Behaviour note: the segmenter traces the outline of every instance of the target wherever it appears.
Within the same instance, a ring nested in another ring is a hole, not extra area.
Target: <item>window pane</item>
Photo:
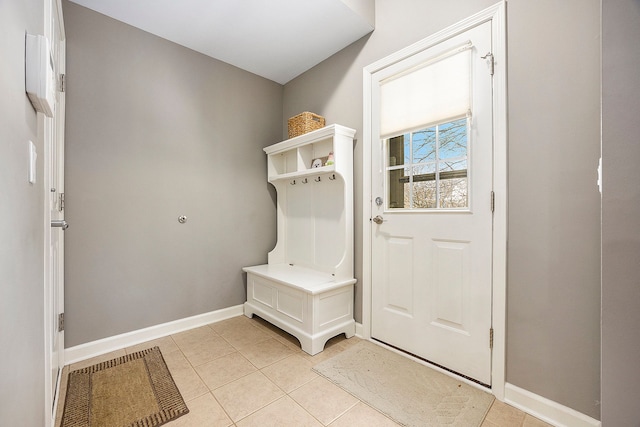
[[[413,208],[417,209],[436,208],[436,196],[435,163],[423,165],[413,167]]]
[[[436,158],[436,128],[434,127],[423,130],[413,133],[413,156],[412,163],[422,163],[428,161],[434,161]]]
[[[388,207],[391,209],[406,208],[410,208],[409,192],[410,194],[409,177],[409,169],[395,169],[388,171]]]
[[[464,208],[468,207],[468,187],[467,164],[467,160],[459,160],[461,161],[441,162],[439,166],[439,208]]]
[[[391,167],[410,163],[410,135],[408,134],[395,137],[388,140],[388,162],[387,166]]]
[[[439,159],[443,159],[465,157],[467,156],[467,118],[440,125],[438,138],[439,142]]]

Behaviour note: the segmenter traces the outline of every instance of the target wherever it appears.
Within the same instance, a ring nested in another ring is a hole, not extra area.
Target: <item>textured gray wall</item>
[[[595,181],[595,172],[599,155],[599,0],[542,1],[510,0],[508,5],[509,177],[509,205],[507,381],[598,419],[599,382],[600,232],[600,200]],[[378,0],[376,4],[376,30],[372,33],[285,85],[283,120],[302,111],[313,111],[325,116],[330,124],[336,122],[357,129],[358,142],[355,149],[356,278],[362,278],[362,262],[362,67],[495,3],[494,1]],[[361,319],[362,293],[359,285],[356,292],[356,315]]]
[[[638,117],[640,110],[640,50],[637,45],[640,38],[640,0],[602,0],[603,54],[602,86],[603,130],[602,150],[603,154],[602,249],[602,426],[640,427],[640,406],[637,401],[640,394],[640,270],[640,170],[637,165],[640,160],[640,121]]]
[[[241,267],[266,262],[267,253],[275,245],[275,219],[274,194],[266,182],[266,160],[261,148],[281,140],[282,86],[134,28],[67,1],[64,5],[67,37],[66,219],[71,225],[66,235],[66,343],[67,347],[243,303],[247,297]],[[185,225],[176,221],[181,214],[189,217]]]
[[[25,32],[44,35],[43,18],[43,2],[39,0],[0,0],[0,99],[0,232],[0,340],[3,344],[0,349],[0,426],[43,426],[45,421],[44,376],[44,248],[44,180],[43,176],[44,148],[38,133],[38,118],[25,93]],[[28,184],[28,140],[35,142],[38,154],[37,180],[35,185]]]

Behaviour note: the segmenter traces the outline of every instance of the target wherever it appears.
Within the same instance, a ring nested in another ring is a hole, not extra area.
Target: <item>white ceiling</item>
[[[287,82],[365,35],[373,30],[372,8],[373,0],[107,0],[70,0],[76,3],[153,34],[282,84]],[[371,15],[367,11],[367,4],[371,4]]]

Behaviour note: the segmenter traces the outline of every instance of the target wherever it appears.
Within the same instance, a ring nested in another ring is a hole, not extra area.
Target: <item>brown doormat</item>
[[[402,425],[420,427],[430,426],[469,427],[480,425],[494,400],[493,395],[466,384],[382,347],[367,341],[362,341],[332,358],[320,363],[312,369]]]
[[[152,427],[159,426],[175,419],[189,412],[187,407],[169,371],[158,346],[71,372],[69,376],[63,417],[61,427]]]

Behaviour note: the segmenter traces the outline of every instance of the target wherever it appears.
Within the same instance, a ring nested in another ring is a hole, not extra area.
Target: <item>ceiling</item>
[[[108,0],[70,0],[76,3],[153,34],[279,83],[284,84],[373,30],[373,0]]]

